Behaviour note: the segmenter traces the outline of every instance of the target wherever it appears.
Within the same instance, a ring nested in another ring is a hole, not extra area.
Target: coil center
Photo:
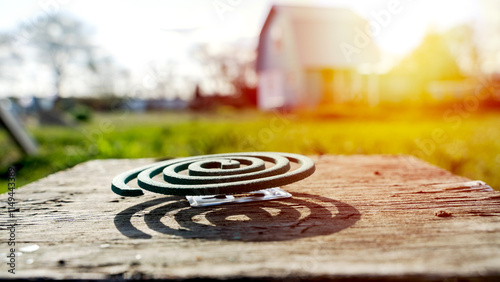
[[[234,161],[230,159],[226,159],[228,160],[214,161],[212,161],[203,163],[200,165],[202,168],[209,169],[227,169],[238,168],[240,167],[240,163],[238,161]]]
[[[213,158],[192,162],[187,165],[188,173],[189,176],[226,176],[235,175],[254,172],[261,171],[265,169],[265,163],[262,159],[247,157],[238,157],[234,158]]]

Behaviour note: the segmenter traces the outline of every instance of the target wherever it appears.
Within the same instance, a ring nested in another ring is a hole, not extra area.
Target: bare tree
[[[197,46],[194,52],[194,56],[205,68],[205,72],[214,85],[215,91],[224,94],[241,95],[242,88],[252,87],[255,79],[254,67],[255,59],[255,51],[230,46],[226,46],[225,52],[212,52],[207,44]]]
[[[445,39],[448,44],[450,51],[456,59],[457,63],[462,71],[469,75],[480,75],[480,65],[481,65],[476,43],[474,40],[475,35],[474,30],[471,26],[466,24],[462,24],[454,27],[444,34]]]
[[[124,69],[117,64],[112,56],[102,52],[97,52],[95,53],[102,53],[94,56],[93,60],[93,64],[91,68],[94,72],[93,91],[97,96],[104,97],[108,97],[121,96],[117,94],[123,94],[125,88],[127,88],[130,74]]]
[[[18,49],[14,48],[13,43],[13,38],[8,34],[0,34],[0,79],[7,81],[13,81],[16,79],[12,70],[11,66],[17,66],[21,64],[23,60],[22,56],[20,54]]]
[[[143,81],[147,87],[151,92],[152,96],[159,98],[172,98],[176,96],[177,92],[175,88],[175,75],[174,70],[177,66],[172,60],[167,62],[158,62],[150,63],[148,68],[148,72]]]
[[[63,83],[67,76],[70,67],[75,66],[79,68],[94,71],[96,70],[93,58],[93,48],[90,44],[89,36],[90,32],[84,24],[76,19],[63,14],[49,15],[45,21],[40,21],[38,25],[34,26],[22,26],[23,31],[29,29],[30,37],[29,44],[36,49],[41,62],[47,65],[51,70],[54,76],[54,83],[56,91],[56,96],[60,96]]]

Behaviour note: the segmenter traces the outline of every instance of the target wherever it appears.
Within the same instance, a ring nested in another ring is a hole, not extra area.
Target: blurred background
[[[282,151],[306,154],[400,154],[412,155],[460,175],[481,180],[500,191],[500,101],[500,2],[495,0],[429,1],[390,0],[356,1],[188,0],[184,1],[0,0],[0,192],[7,191],[8,167],[17,167],[17,186],[23,185],[90,159],[113,158],[162,158],[241,151]]]

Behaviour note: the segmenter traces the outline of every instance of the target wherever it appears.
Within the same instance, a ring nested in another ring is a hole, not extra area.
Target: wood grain
[[[251,278],[278,279],[289,278],[326,279],[421,280],[439,281],[455,278],[493,281],[500,277],[500,194],[485,185],[480,185],[414,158],[406,156],[363,155],[345,156],[324,155],[315,157],[317,172],[306,180],[282,187],[294,195],[292,199],[278,201],[205,208],[190,208],[185,198],[147,193],[143,197],[126,198],[113,194],[110,189],[111,179],[120,172],[154,162],[150,159],[122,160],[97,160],[84,163],[16,190],[18,225],[16,229],[16,247],[39,245],[39,250],[18,255],[15,275],[8,273],[4,262],[0,278],[57,278],[92,279],[128,278],[185,279],[198,277],[220,279]],[[1,247],[2,257],[8,252],[6,223],[8,213],[2,213]],[[7,194],[2,196],[2,208],[6,209]]]

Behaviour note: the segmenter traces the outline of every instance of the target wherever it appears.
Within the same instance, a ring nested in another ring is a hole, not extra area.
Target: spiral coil
[[[143,195],[143,189],[160,194],[188,196],[189,195],[216,195],[220,194],[227,195],[242,193],[286,185],[303,179],[314,173],[315,169],[314,162],[309,158],[298,154],[271,152],[252,152],[250,153],[237,153],[219,154],[173,159],[134,169],[123,173],[115,177],[112,181],[111,187],[112,191],[121,196],[138,196]],[[131,187],[126,184],[137,178],[138,188]],[[163,182],[156,181],[153,178],[163,172]],[[296,163],[300,166],[292,171],[290,162]],[[273,165],[266,167],[266,163]],[[181,173],[188,171],[187,175]]]

